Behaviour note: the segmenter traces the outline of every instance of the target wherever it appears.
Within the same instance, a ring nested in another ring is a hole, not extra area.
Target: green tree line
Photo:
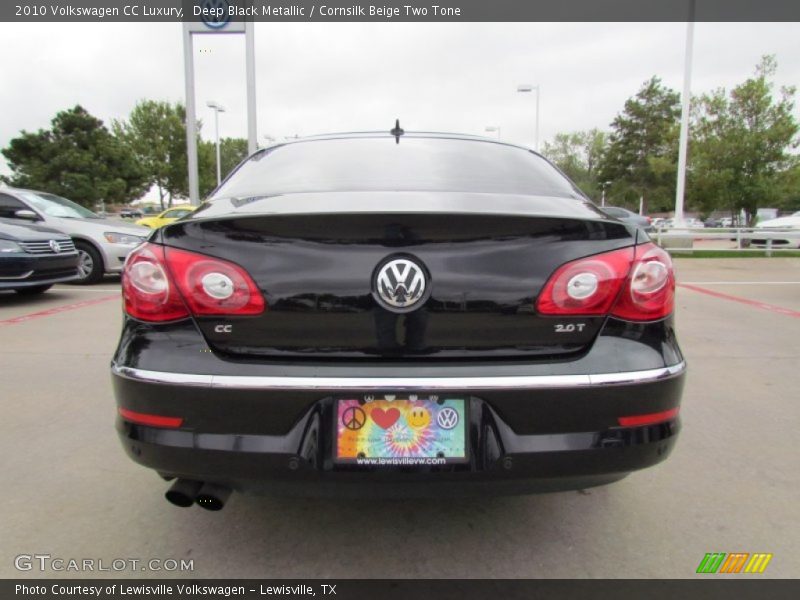
[[[110,203],[128,203],[154,186],[163,207],[188,194],[185,112],[182,104],[142,99],[125,120],[114,120],[109,128],[79,105],[59,113],[53,118],[50,129],[33,132],[22,131],[2,152],[13,174],[3,180],[12,185],[54,192],[91,207],[101,200]],[[766,55],[757,66],[753,75],[729,91],[721,88],[692,98],[686,203],[687,209],[707,214],[714,210],[745,211],[752,216],[761,205],[791,210],[800,210],[800,161],[798,157],[798,124],[794,114],[795,87],[775,88],[776,58]],[[647,213],[671,211],[675,198],[681,97],[654,75],[627,101],[606,132],[598,129],[558,134],[543,146],[543,153],[562,169],[588,195],[598,201],[605,192],[606,203],[636,209],[641,201]],[[216,185],[214,143],[201,139],[198,132],[198,155],[201,197],[208,194]],[[240,138],[221,139],[221,169],[224,176],[246,155],[247,142]]]
[[[692,98],[687,168],[686,207],[704,214],[717,210],[755,214],[759,207],[773,207],[789,210],[800,210],[800,159],[795,151],[798,146],[798,123],[794,116],[795,87],[775,89],[774,78],[777,68],[775,56],[765,56],[757,66],[753,75],[729,91],[721,88]],[[589,196],[599,201],[605,191],[606,203],[638,210],[641,201],[646,212],[665,212],[674,209],[680,120],[680,95],[664,85],[658,77],[652,77],[627,101],[606,132],[596,130],[560,133],[543,147],[543,154],[561,168]]]
[[[12,172],[11,176],[1,178],[9,185],[51,192],[71,199],[91,208],[100,201],[115,204],[124,204],[141,197],[151,186],[156,189],[162,207],[167,208],[175,199],[188,197],[188,188],[185,108],[182,104],[142,99],[136,105],[126,120],[113,120],[110,128],[79,105],[57,113],[51,122],[51,127],[34,132],[22,131],[2,152]],[[200,194],[205,197],[216,185],[215,148],[213,142],[203,140],[198,133],[198,160]],[[220,140],[221,170],[224,177],[247,155],[247,141],[240,138],[224,138]],[[203,124],[198,122],[198,132]]]

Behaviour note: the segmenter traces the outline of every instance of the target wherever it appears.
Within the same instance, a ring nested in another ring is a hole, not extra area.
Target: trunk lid
[[[527,358],[560,359],[586,351],[601,327],[605,317],[547,317],[535,314],[535,299],[549,277],[563,262],[635,244],[635,235],[624,225],[604,217],[588,203],[564,199],[508,197],[504,195],[470,194],[456,199],[426,194],[392,193],[389,210],[385,199],[350,196],[347,203],[332,202],[329,195],[257,199],[199,210],[192,219],[165,227],[160,236],[164,244],[229,260],[245,268],[261,290],[269,308],[256,317],[204,317],[195,319],[213,351],[238,357],[376,359],[417,359],[421,357],[448,359]],[[427,281],[426,297],[415,310],[400,313],[389,310],[376,294],[378,268],[392,258],[407,258],[422,266]]]

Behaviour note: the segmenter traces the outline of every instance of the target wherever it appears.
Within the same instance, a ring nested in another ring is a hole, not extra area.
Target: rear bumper
[[[640,427],[619,427],[619,417],[668,411],[679,406],[686,365],[683,361],[670,366],[634,371],[591,374],[470,376],[461,370],[451,376],[371,376],[363,371],[356,376],[318,375],[311,367],[306,375],[212,375],[167,373],[114,365],[112,370],[118,406],[132,411],[184,418],[181,429],[155,428],[117,419],[117,428],[125,450],[133,460],[166,475],[206,481],[249,492],[353,496],[410,496],[515,493],[583,488],[607,483],[666,459],[673,447],[679,428],[678,418]],[[333,398],[394,391],[451,392],[470,398],[469,464],[434,467],[353,467],[333,464]]]

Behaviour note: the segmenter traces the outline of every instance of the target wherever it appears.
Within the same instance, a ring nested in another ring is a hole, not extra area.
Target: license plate
[[[424,466],[463,462],[467,461],[467,399],[444,396],[396,396],[388,395],[374,397],[368,396],[364,399],[344,398],[336,400],[335,457],[336,462],[367,466]]]

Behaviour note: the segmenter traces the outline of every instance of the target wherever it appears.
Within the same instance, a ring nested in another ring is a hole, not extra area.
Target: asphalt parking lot
[[[192,573],[123,571],[115,576],[270,577],[513,577],[691,577],[706,552],[767,552],[775,555],[762,577],[797,577],[800,573],[800,449],[796,440],[800,426],[800,259],[701,259],[677,258],[679,286],[677,295],[678,333],[690,367],[682,412],[684,427],[675,452],[667,462],[604,488],[547,495],[487,499],[364,502],[282,499],[234,495],[222,513],[172,507],[162,498],[167,486],[155,474],[132,463],[122,452],[113,427],[115,412],[108,370],[121,319],[118,280],[91,287],[57,286],[37,300],[0,293],[0,354],[1,358],[0,483],[5,493],[0,531],[0,577],[111,576],[115,573],[19,572],[13,558],[21,554],[44,554],[67,559],[194,559]]]

